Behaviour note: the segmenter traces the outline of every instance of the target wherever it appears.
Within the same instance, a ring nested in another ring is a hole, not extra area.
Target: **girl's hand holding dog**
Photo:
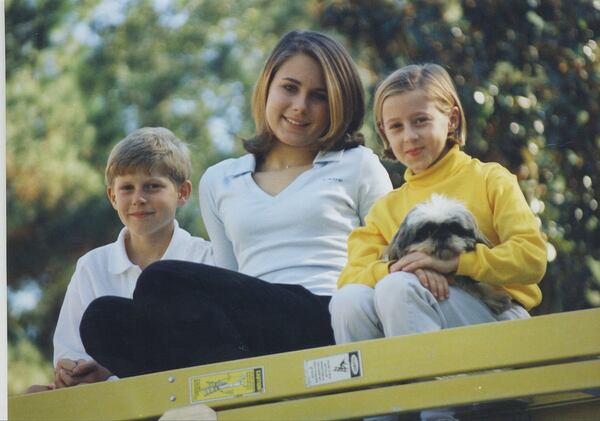
[[[390,272],[402,271],[414,273],[418,269],[430,269],[440,273],[441,274],[451,274],[457,271],[458,265],[458,256],[446,260],[442,260],[431,256],[421,252],[414,252],[404,256],[390,266]]]
[[[454,273],[458,265],[458,257],[448,260],[441,260],[423,253],[415,252],[407,255],[390,265],[390,273],[400,271],[415,273],[421,284],[431,292],[437,300],[442,301],[449,297],[449,285],[452,284],[452,278],[446,274]]]
[[[451,284],[451,280],[448,276],[432,270],[424,269],[417,269],[414,273],[417,277],[422,285],[430,291],[438,301],[442,301],[448,299],[449,295],[449,285]]]

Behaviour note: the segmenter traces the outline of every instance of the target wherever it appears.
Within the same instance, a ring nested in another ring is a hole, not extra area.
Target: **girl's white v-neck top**
[[[373,202],[393,189],[388,174],[376,155],[367,147],[357,147],[348,150],[318,153],[313,162],[313,167],[302,173],[276,196],[269,195],[256,184],[252,176],[256,165],[255,157],[251,154],[223,161],[207,169],[199,182],[200,202],[202,216],[212,244],[216,265],[250,275],[272,283],[299,284],[318,295],[330,295],[335,291],[337,279],[347,260],[347,239],[352,229],[362,224]]]

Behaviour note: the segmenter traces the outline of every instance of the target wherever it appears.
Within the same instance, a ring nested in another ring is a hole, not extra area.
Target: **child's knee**
[[[138,283],[143,280],[143,281],[162,280],[167,276],[172,276],[173,272],[176,272],[176,267],[184,262],[168,260],[160,260],[154,262],[149,265],[143,270],[138,278]]]
[[[139,275],[133,295],[136,300],[142,297],[146,298],[151,297],[159,297],[177,288],[181,282],[183,270],[187,270],[188,262],[172,260],[159,260],[148,265]]]
[[[346,343],[361,340],[371,339],[383,336],[380,323],[376,313],[373,299],[374,293],[373,288],[364,285],[352,284],[344,287],[337,292],[333,297],[330,305],[331,319],[336,343]]]
[[[336,321],[350,320],[359,317],[366,312],[373,306],[373,289],[365,285],[359,284],[349,284],[340,289],[334,294],[330,303],[330,311],[332,319]]]
[[[423,294],[425,289],[414,274],[406,272],[394,272],[381,279],[375,287],[374,299],[378,308],[385,308],[388,306],[398,306],[411,300],[415,297]]]
[[[85,348],[88,353],[94,352],[99,346],[102,347],[106,342],[111,343],[114,332],[113,325],[120,322],[122,320],[130,318],[130,314],[133,310],[133,301],[126,298],[114,296],[102,296],[93,300],[88,306],[82,316],[79,328],[81,340]]]

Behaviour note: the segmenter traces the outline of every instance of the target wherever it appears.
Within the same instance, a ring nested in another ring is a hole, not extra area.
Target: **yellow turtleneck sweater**
[[[474,251],[461,254],[456,274],[468,276],[475,280],[497,286],[507,291],[511,296],[528,310],[539,304],[541,300],[541,291],[537,285],[544,275],[546,267],[546,245],[540,233],[539,226],[520,189],[516,177],[499,164],[482,162],[460,151],[458,145],[454,147],[439,161],[421,173],[415,175],[409,169],[405,173],[405,184],[378,200],[373,206],[365,219],[365,225],[354,230],[348,239],[348,262],[337,281],[340,289],[344,284],[359,283],[373,287],[379,280],[389,274],[389,262],[382,260],[381,256],[408,212],[415,205],[426,200],[434,193],[439,193],[462,201],[474,215],[481,230],[494,245],[492,249],[479,243]]]

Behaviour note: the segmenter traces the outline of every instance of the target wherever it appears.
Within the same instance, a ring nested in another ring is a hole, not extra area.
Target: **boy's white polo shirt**
[[[141,271],[139,267],[131,262],[127,255],[125,244],[126,227],[124,226],[115,242],[95,249],[87,253],[78,260],[75,271],[69,284],[60,313],[54,336],[54,365],[59,359],[66,358],[74,360],[81,359],[92,359],[85,352],[79,333],[79,327],[83,313],[91,302],[98,297],[108,295],[131,298]],[[201,238],[191,236],[188,232],[180,228],[176,220],[173,236],[169,245],[161,260],[169,259],[190,261],[199,263],[214,264],[211,243]]]

